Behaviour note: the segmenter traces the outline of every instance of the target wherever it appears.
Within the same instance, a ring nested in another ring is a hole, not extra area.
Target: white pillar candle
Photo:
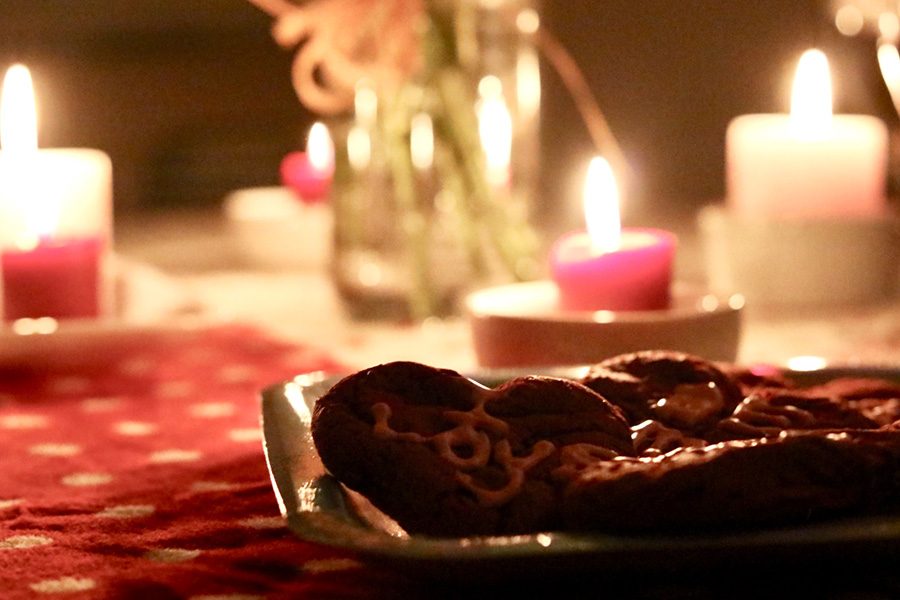
[[[109,156],[98,150],[81,148],[39,149],[37,143],[37,118],[30,73],[23,65],[16,65],[9,70],[5,79],[0,107],[0,277],[3,317],[8,320],[29,317],[75,318],[104,316],[111,310],[112,290],[107,271],[112,238],[112,168]]]
[[[867,217],[880,215],[886,208],[885,192],[888,155],[888,134],[885,124],[875,117],[863,115],[831,115],[831,90],[827,59],[820,51],[808,51],[801,59],[795,80],[790,114],[756,114],[737,117],[729,125],[726,138],[726,181],[728,206],[743,217],[799,219]]]

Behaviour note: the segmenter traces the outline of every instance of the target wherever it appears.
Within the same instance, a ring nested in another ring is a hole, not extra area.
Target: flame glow
[[[791,128],[795,135],[802,138],[814,139],[827,134],[832,125],[832,87],[827,57],[819,50],[813,49],[807,51],[802,55],[797,68],[792,90],[790,122]]]
[[[885,42],[879,45],[877,52],[877,57],[881,73],[895,106],[900,107],[900,53],[894,44]]]
[[[16,64],[9,68],[4,79],[2,93],[0,97],[0,145],[3,149],[3,172],[0,176],[6,194],[15,203],[22,218],[21,227],[14,242],[21,250],[28,250],[37,246],[42,239],[52,236],[56,232],[61,210],[52,199],[43,197],[35,192],[37,179],[43,174],[38,172],[38,142],[36,101],[30,72],[24,65]]]
[[[309,162],[317,171],[324,172],[330,171],[333,167],[334,161],[334,149],[332,139],[326,126],[322,122],[317,122],[312,125],[309,133],[307,143],[307,154]]]
[[[595,157],[590,164],[585,182],[583,199],[586,224],[587,231],[595,251],[600,252],[609,252],[619,249],[621,245],[621,223],[619,207],[619,193],[615,178],[610,165],[607,160],[601,157]]]
[[[0,146],[7,152],[23,153],[37,150],[37,126],[36,105],[31,74],[27,67],[19,63],[9,68],[4,79],[2,94],[0,98]]]

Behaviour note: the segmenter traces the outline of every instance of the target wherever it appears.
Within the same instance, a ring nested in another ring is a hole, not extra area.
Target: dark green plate
[[[265,453],[279,507],[291,530],[301,539],[354,552],[366,560],[382,563],[416,576],[438,578],[496,579],[516,575],[543,576],[584,572],[613,576],[639,573],[648,576],[701,571],[739,565],[741,569],[825,564],[832,561],[870,566],[876,561],[900,559],[900,515],[844,519],[794,527],[746,531],[725,534],[636,536],[589,533],[549,532],[508,537],[437,538],[409,535],[360,496],[345,489],[325,471],[315,451],[310,432],[311,406],[336,380],[314,372],[263,390],[261,412]],[[789,374],[808,384],[842,375],[883,377],[900,381],[900,370],[851,368]],[[490,387],[517,373],[510,371],[477,374],[472,377]]]

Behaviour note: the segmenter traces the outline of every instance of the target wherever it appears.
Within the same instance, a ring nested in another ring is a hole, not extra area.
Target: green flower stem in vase
[[[352,315],[365,318],[396,318],[417,320],[456,313],[461,295],[470,289],[493,282],[527,279],[535,274],[537,239],[527,220],[532,189],[516,179],[516,161],[523,160],[517,142],[537,134],[536,112],[525,122],[511,114],[508,121],[519,128],[510,140],[497,142],[510,145],[509,177],[499,182],[490,181],[483,136],[479,128],[479,81],[491,75],[506,97],[514,97],[505,107],[513,114],[517,109],[517,61],[529,39],[516,28],[515,13],[528,7],[523,0],[509,0],[488,3],[483,0],[425,0],[424,5],[420,69],[403,84],[378,94],[375,118],[358,107],[352,123],[335,128],[339,138],[337,168],[333,197],[336,209],[335,279],[338,289]],[[427,127],[424,149],[412,147],[413,123],[418,118],[419,127]],[[484,54],[503,57],[497,69]],[[350,160],[354,154],[364,155],[366,160]],[[531,165],[535,157],[523,157]],[[417,161],[415,152],[425,153]]]

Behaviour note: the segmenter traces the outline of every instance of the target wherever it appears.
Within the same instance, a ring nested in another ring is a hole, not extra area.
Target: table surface
[[[413,581],[336,551],[300,542],[283,526],[267,474],[260,442],[257,399],[260,388],[304,370],[350,370],[392,360],[408,359],[461,370],[477,369],[467,324],[462,317],[411,324],[355,321],[347,317],[322,264],[283,269],[261,260],[218,211],[122,218],[117,225],[121,328],[112,339],[58,346],[33,362],[0,364],[0,529],[0,589],[4,598],[165,598],[220,599],[386,597],[454,597],[472,590]],[[740,361],[784,363],[797,355],[818,355],[835,362],[900,366],[900,302],[888,305],[812,312],[747,312]],[[722,581],[698,594],[698,582],[617,582],[596,583],[638,597],[721,597],[729,587]],[[683,225],[680,279],[698,277],[689,222]],[[872,595],[861,595],[855,583],[847,597],[900,597],[900,581],[870,577]],[[494,591],[558,591],[572,584],[555,580],[526,588],[507,582]],[[9,338],[0,358],[16,356]],[[844,589],[839,581],[827,590]]]
[[[172,299],[183,303],[185,310],[218,319],[232,319],[256,324],[288,340],[314,343],[323,339],[345,364],[359,368],[390,360],[413,359],[455,369],[469,370],[477,367],[467,322],[461,317],[410,324],[350,320],[329,280],[324,262],[290,269],[260,258],[257,246],[266,233],[263,228],[253,232],[254,240],[215,210],[124,220],[117,231],[117,247],[124,256],[160,270],[156,284],[173,292]],[[797,356],[817,356],[838,364],[900,365],[900,299],[865,306],[805,307],[745,307],[738,361],[746,364],[764,362],[782,365]],[[689,214],[666,220],[666,226],[679,234],[676,279],[701,286],[705,282],[694,216]],[[299,246],[285,252],[322,256],[322,250]],[[327,243],[326,235],[305,243]]]

